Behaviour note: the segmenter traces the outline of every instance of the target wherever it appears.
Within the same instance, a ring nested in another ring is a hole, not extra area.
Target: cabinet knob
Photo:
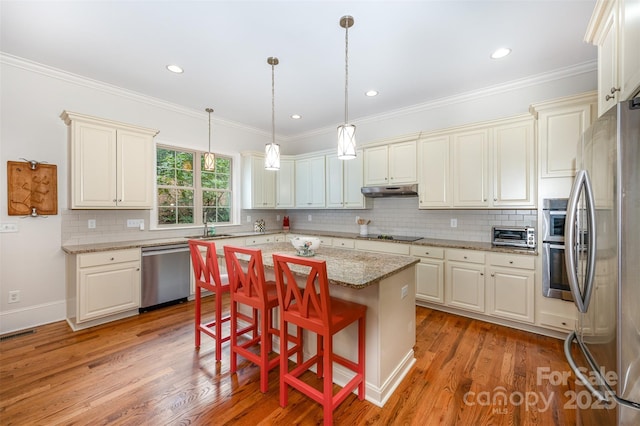
[[[509,264],[513,264],[513,261],[509,261]]]
[[[480,276],[484,276],[484,273],[480,273]]]
[[[427,251],[427,252],[424,253],[427,255],[429,255],[431,253]]]
[[[113,261],[116,259],[113,257],[111,257],[110,260]]]
[[[111,201],[116,202],[117,202],[117,199],[114,199]]]
[[[464,255],[464,259],[467,259],[469,257],[465,256]]]
[[[495,274],[493,273],[492,272],[491,277],[495,277]]]
[[[608,101],[614,99],[615,99],[615,93],[621,90],[622,89],[618,88],[612,87],[610,91],[611,95],[607,95],[605,96],[605,100]]]
[[[485,198],[484,197],[483,202],[486,202],[488,200]]]
[[[493,200],[494,202],[497,201],[497,198],[494,198]]]
[[[140,268],[136,268],[136,271],[140,271]]]

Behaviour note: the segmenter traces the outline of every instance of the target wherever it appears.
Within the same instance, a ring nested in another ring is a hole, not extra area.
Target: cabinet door
[[[450,183],[450,136],[442,136],[423,140],[418,143],[418,165],[419,176],[418,180],[419,202],[419,208],[439,208],[451,206]]]
[[[289,159],[281,159],[280,169],[276,173],[276,208],[292,208],[296,205],[294,203],[295,181],[295,168],[294,161]]]
[[[444,302],[444,261],[428,259],[421,259],[420,263],[416,265],[416,300],[420,300],[428,302],[443,304]]]
[[[626,0],[620,3],[620,41],[619,52],[620,74],[620,82],[622,86],[620,99],[629,99],[640,87],[640,0]]]
[[[485,309],[485,293],[484,266],[457,262],[452,262],[447,262],[446,287],[446,301],[448,305],[462,309],[484,313]]]
[[[534,292],[535,286],[534,271],[528,271],[520,270],[513,268],[492,268],[490,271],[490,277],[488,281],[488,314],[496,316],[529,323],[534,323]]]
[[[326,155],[326,207],[331,208],[340,208],[344,207],[344,193],[343,164],[356,160],[341,160],[335,155]]]
[[[252,155],[243,158],[243,208],[247,209],[266,208],[271,208],[275,207],[275,187],[276,171],[264,170],[264,156]]]
[[[71,177],[72,193],[71,208],[102,208],[115,207],[117,202],[116,189],[116,168],[117,134],[114,128],[90,123],[78,122],[72,122],[72,129],[73,135],[71,143]]]
[[[452,135],[453,175],[453,185],[454,207],[488,207],[488,150],[489,130],[480,130],[471,132]]]
[[[388,148],[386,145],[364,149],[364,185],[384,185],[388,183]]]
[[[321,157],[296,160],[295,165],[295,175],[296,179],[295,188],[296,206],[303,208],[317,208],[325,206],[325,165],[324,156]]]
[[[363,185],[363,170],[364,160],[362,151],[358,151],[356,158],[351,160],[343,161],[343,200],[345,208],[366,208],[366,201],[361,192],[361,188]]]
[[[309,160],[305,159],[303,160],[295,160],[295,199],[296,207],[306,208],[311,206],[311,198],[309,184],[310,175],[309,164]]]
[[[117,206],[124,208],[152,208],[154,196],[153,141],[153,136],[119,129],[117,133],[117,158],[116,162],[117,168]]]
[[[113,265],[106,265],[79,269],[79,280],[77,306],[77,323],[87,321],[138,308],[140,304],[140,262],[132,262]]]
[[[577,146],[582,134],[588,127],[591,121],[591,104],[587,102],[581,102],[574,105],[559,106],[558,108],[551,107],[539,112],[538,119],[538,128],[540,168],[540,177],[544,178],[567,177],[574,177],[576,170],[576,160]]]
[[[501,126],[494,128],[493,153],[493,207],[535,207],[536,201],[535,187],[536,182],[533,131],[533,120],[528,121]]]
[[[389,145],[389,157],[388,164],[389,182],[393,184],[401,184],[414,183],[417,181],[416,166],[416,144],[415,140],[410,142],[396,143]]]

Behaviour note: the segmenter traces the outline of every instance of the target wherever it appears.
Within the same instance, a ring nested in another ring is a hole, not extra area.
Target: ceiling
[[[182,1],[23,1],[0,0],[0,51],[199,111],[214,107],[213,118],[231,121],[271,133],[271,68],[266,57],[277,56],[280,62],[275,68],[275,127],[279,138],[291,138],[338,125],[344,122],[345,88],[345,30],[339,26],[340,16],[353,15],[356,24],[349,30],[349,120],[357,125],[358,118],[369,117],[491,86],[596,60],[596,48],[582,41],[596,0],[474,1]],[[502,60],[489,59],[493,50],[505,46],[514,51]],[[164,68],[170,63],[184,67],[184,74],[174,74]],[[363,94],[370,89],[379,90],[379,96],[370,98]],[[303,119],[291,120],[290,114],[301,114]]]

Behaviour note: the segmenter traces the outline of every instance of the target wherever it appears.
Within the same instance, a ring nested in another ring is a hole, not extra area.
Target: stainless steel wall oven
[[[543,295],[547,297],[563,299],[564,300],[573,301],[569,284],[565,262],[565,239],[564,235],[566,214],[568,199],[544,199],[542,210],[543,214],[542,255],[543,266],[542,271]]]

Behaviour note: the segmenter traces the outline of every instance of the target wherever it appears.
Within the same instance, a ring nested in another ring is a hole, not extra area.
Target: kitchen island
[[[420,261],[414,257],[372,253],[353,250],[321,246],[316,252],[315,259],[326,260],[331,295],[343,299],[367,305],[366,332],[366,399],[375,405],[382,406],[400,383],[415,362],[414,347],[416,339],[415,328],[415,265]],[[334,349],[336,353],[353,360],[357,360],[357,329],[355,323],[334,336]],[[266,279],[274,279],[272,254],[279,253],[296,255],[296,250],[288,243],[272,243],[252,246],[262,251]],[[342,386],[352,377],[352,373],[338,365],[334,364],[334,382]],[[305,335],[305,358],[315,350],[315,338]]]

